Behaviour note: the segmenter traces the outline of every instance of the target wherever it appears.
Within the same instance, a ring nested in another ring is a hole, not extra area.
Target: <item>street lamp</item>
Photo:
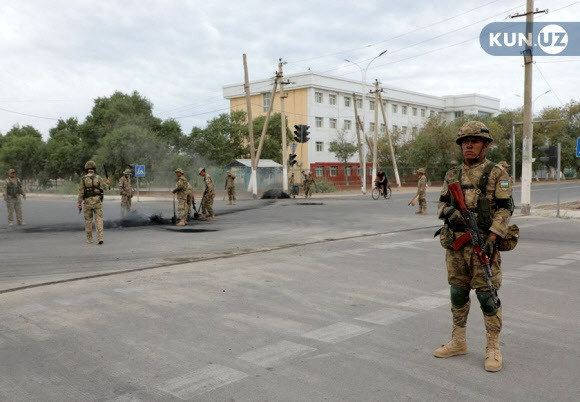
[[[535,97],[532,102],[532,112],[534,109],[534,105],[536,100],[540,97],[552,91],[551,89],[548,90]],[[523,99],[523,97],[521,95],[517,94],[513,94],[514,96],[519,97]]]
[[[369,61],[365,68],[362,67],[357,63],[347,59],[343,60],[347,62],[356,65],[360,70],[362,75],[361,90],[361,95],[363,102],[363,107],[364,105],[364,95],[366,92],[366,77],[367,71],[373,61],[387,53],[388,50],[384,50],[376,56]],[[362,192],[364,196],[366,193],[366,154],[365,149],[366,135],[365,137],[365,141],[362,141],[361,144],[363,157],[362,166]],[[364,137],[364,106],[362,109],[363,111],[361,118],[362,118],[363,135]],[[376,175],[376,166],[373,166],[373,177],[377,176]],[[356,102],[356,98],[352,101]],[[359,122],[355,122],[355,126]],[[377,141],[376,137],[374,140]],[[377,105],[374,106],[377,107]]]

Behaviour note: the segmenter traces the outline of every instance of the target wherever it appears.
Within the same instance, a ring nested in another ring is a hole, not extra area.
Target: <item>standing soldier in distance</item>
[[[178,179],[172,193],[175,194],[178,201],[178,213],[179,221],[175,226],[185,226],[187,218],[188,212],[187,196],[189,187],[187,180],[184,175],[184,171],[180,168],[179,168],[174,171]]]
[[[132,173],[130,169],[126,169],[123,171],[123,175],[118,182],[118,186],[119,192],[121,196],[121,218],[125,218],[125,214],[129,214],[131,211],[131,205],[133,194],[133,190],[131,184],[131,173]]]
[[[235,188],[235,184],[234,182],[236,177],[230,172],[232,171],[227,171],[226,179],[225,184],[225,188],[227,192],[229,199],[229,205],[235,205],[236,203]]]
[[[202,210],[199,219],[203,221],[206,220],[206,214],[209,213],[211,221],[215,221],[215,215],[213,209],[213,205],[215,194],[215,188],[213,180],[209,174],[205,170],[205,168],[199,168],[199,175],[203,177],[205,185],[205,189],[203,197],[201,206]]]
[[[305,177],[303,185],[305,194],[305,198],[311,198],[312,194],[312,186],[315,185],[315,181],[313,177],[311,172],[308,172],[308,173]]]
[[[7,207],[8,213],[8,222],[9,226],[13,226],[14,218],[14,213],[16,214],[17,224],[20,225],[25,225],[22,216],[22,203],[21,198],[26,200],[26,195],[23,188],[21,180],[17,178],[15,169],[9,169],[8,174],[8,178],[6,179],[5,188],[3,193],[3,197]]]
[[[110,188],[110,179],[103,180],[100,176],[96,174],[96,165],[94,161],[87,161],[84,168],[87,174],[81,178],[80,182],[77,207],[80,212],[83,208],[83,202],[84,204],[85,230],[88,245],[93,242],[92,231],[93,216],[95,221],[98,245],[103,245],[103,213],[102,206],[104,191]]]
[[[466,334],[466,325],[470,304],[469,294],[471,289],[475,290],[483,315],[487,336],[485,367],[487,371],[499,371],[502,367],[502,356],[499,343],[499,336],[502,326],[502,313],[501,302],[495,303],[485,278],[482,266],[470,242],[452,248],[449,243],[459,238],[467,231],[466,224],[449,190],[449,183],[460,182],[466,205],[476,216],[478,228],[485,240],[485,253],[490,257],[492,274],[491,283],[497,291],[501,285],[501,257],[495,245],[497,237],[505,238],[513,209],[512,190],[507,173],[499,166],[485,158],[488,147],[493,140],[486,126],[479,121],[469,121],[459,129],[456,143],[461,147],[464,158],[463,164],[449,170],[446,174],[441,193],[439,205],[439,218],[445,220],[441,241],[446,249],[446,264],[450,288],[453,328],[451,341],[434,351],[436,357],[446,358],[467,353]],[[450,242],[444,242],[444,238],[449,238]]]
[[[509,175],[509,169],[511,165],[509,165],[507,161],[501,161],[497,163],[501,168],[505,170],[505,172]],[[509,176],[510,185],[510,187],[513,187],[513,180],[512,176]]]
[[[419,209],[415,214],[427,214],[426,192],[427,182],[427,178],[425,174],[425,168],[421,168],[416,171],[419,176],[417,191],[417,193],[419,196]]]

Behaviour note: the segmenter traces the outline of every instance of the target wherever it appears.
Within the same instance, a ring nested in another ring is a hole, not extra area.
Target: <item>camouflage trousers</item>
[[[207,192],[203,198],[201,206],[201,214],[205,216],[208,212],[211,216],[214,216],[213,205],[215,194],[214,192]]]
[[[14,215],[15,213],[18,224],[21,224],[23,220],[22,215],[22,202],[20,197],[13,198],[9,196],[6,200],[6,204],[8,213],[8,222],[13,224],[14,220]]]
[[[227,192],[229,199],[230,203],[232,201],[236,201],[235,188],[236,187],[229,187],[228,189],[227,187]]]
[[[460,250],[446,249],[446,261],[449,285],[468,291],[472,289],[478,292],[487,292],[489,291],[482,266],[477,256],[474,252],[472,245],[468,245]],[[497,291],[501,286],[502,279],[501,264],[501,256],[499,251],[496,251],[491,267],[492,274],[491,283]],[[465,327],[470,306],[469,302],[462,307],[458,308],[452,305],[451,309],[453,317],[453,321],[455,326]],[[484,320],[486,328],[489,332],[500,332],[502,327],[502,311],[500,307],[497,313],[491,316],[484,315]],[[463,233],[455,233],[457,238]]]
[[[99,197],[91,197],[84,200],[84,204],[85,230],[88,243],[93,241],[92,233],[93,219],[94,217],[96,230],[97,237],[97,241],[103,241],[103,217],[102,202]]]
[[[427,203],[426,198],[423,194],[423,196],[419,196],[418,205],[419,203],[419,211],[426,211],[427,207]]]
[[[124,216],[126,212],[127,213],[130,213],[131,209],[132,197],[130,196],[122,195],[121,198],[121,215]]]
[[[304,185],[304,188],[305,198],[311,197],[312,193],[311,186],[307,185]]]
[[[179,219],[181,220],[185,220],[188,218],[189,208],[188,200],[185,196],[184,198],[177,198],[178,204],[178,210],[177,214]]]

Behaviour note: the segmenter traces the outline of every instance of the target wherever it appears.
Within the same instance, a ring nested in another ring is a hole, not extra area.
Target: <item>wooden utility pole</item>
[[[379,84],[378,80],[375,80],[375,99],[374,116],[375,128],[374,126],[373,145],[373,163],[372,174],[373,180],[377,175],[377,170],[378,138],[378,106],[377,104],[379,100]]]
[[[363,145],[361,141],[360,124],[356,102],[356,95],[353,91],[354,106],[356,131],[358,146],[359,160],[361,168],[361,181],[362,191],[363,195],[366,195],[366,169],[363,169],[363,165],[366,162],[364,157],[363,150]]]
[[[265,120],[260,139],[256,156],[256,164],[258,165],[260,159],[261,153],[269,122],[272,110],[273,110],[273,105],[277,89],[277,86],[279,78],[278,73],[276,73],[273,85],[269,107],[266,116],[266,120]]]
[[[244,86],[246,97],[247,117],[248,123],[248,127],[250,142],[251,175],[250,180],[249,187],[249,191],[251,191],[254,199],[257,199],[257,165],[254,141],[252,114],[251,103],[250,88],[246,54],[243,54],[244,78]]]
[[[288,95],[284,91],[284,87],[285,83],[283,79],[283,72],[282,68],[283,64],[282,59],[279,59],[278,72],[278,77],[280,80],[280,99],[281,121],[281,132],[282,154],[282,161],[283,171],[282,169],[283,191],[288,193],[288,173],[287,169],[288,163],[288,156],[286,138],[287,131],[285,114],[284,103],[285,99]]]
[[[388,128],[387,120],[384,106],[382,101],[382,97],[379,92],[379,100],[382,114],[385,127],[385,131],[388,139],[391,157],[392,160],[395,177],[396,182],[398,187],[402,187],[399,175],[394,149],[392,142],[391,134]]]

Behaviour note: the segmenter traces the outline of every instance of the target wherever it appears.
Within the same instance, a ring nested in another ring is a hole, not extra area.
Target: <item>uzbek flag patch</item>
[[[500,188],[509,188],[509,181],[505,180],[501,180],[500,183]]]

